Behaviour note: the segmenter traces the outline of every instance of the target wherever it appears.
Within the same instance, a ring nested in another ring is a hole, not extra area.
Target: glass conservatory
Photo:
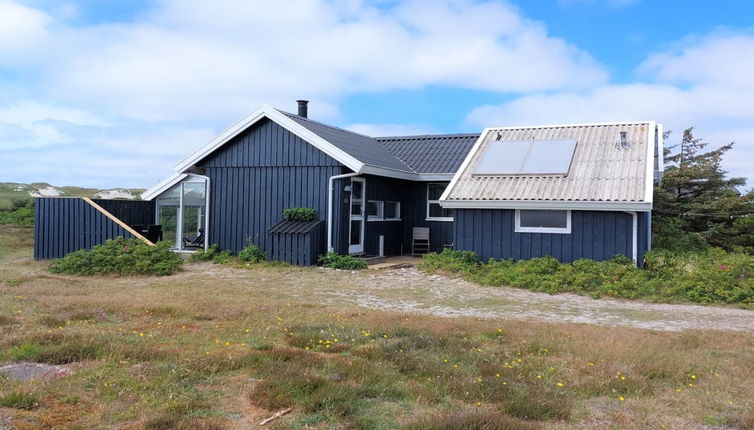
[[[174,244],[173,249],[180,250],[187,250],[206,249],[205,232],[207,228],[207,200],[208,194],[206,177],[190,174],[186,179],[166,191],[156,198],[156,220],[162,227],[163,240],[169,241]]]

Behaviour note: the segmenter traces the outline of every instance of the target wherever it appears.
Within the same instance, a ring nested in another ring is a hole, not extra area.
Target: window
[[[441,207],[439,200],[448,184],[445,183],[429,183],[427,186],[427,220],[436,221],[453,221],[451,210]]]
[[[387,201],[384,205],[384,220],[401,220],[400,209],[400,202],[392,201]]]
[[[546,233],[571,234],[571,211],[565,210],[516,210],[515,215],[515,232],[528,233]]]
[[[383,220],[383,215],[384,203],[381,201],[374,201],[370,200],[367,204],[367,216],[369,221],[379,221]]]

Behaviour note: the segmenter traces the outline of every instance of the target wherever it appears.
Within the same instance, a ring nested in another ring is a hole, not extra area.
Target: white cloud
[[[467,118],[469,123],[480,126],[636,120],[654,119],[664,123],[666,128],[676,132],[670,143],[679,141],[683,129],[695,125],[697,136],[718,145],[736,140],[737,144],[724,162],[724,166],[736,175],[754,178],[754,85],[751,78],[754,74],[754,61],[745,54],[754,50],[754,36],[743,34],[714,34],[704,38],[687,39],[685,46],[672,51],[651,55],[638,69],[647,82],[642,83],[601,85],[587,91],[571,91],[525,95],[503,104],[483,106],[473,110]]]
[[[217,119],[240,114],[263,102],[278,103],[305,96],[320,103],[331,116],[337,115],[335,105],[340,97],[358,92],[437,85],[505,92],[519,92],[583,87],[606,80],[606,72],[588,54],[558,38],[548,36],[543,25],[523,19],[515,8],[502,3],[467,0],[413,0],[382,9],[359,1],[316,1],[294,0],[286,3],[186,0],[162,0],[152,12],[131,23],[78,28],[60,26],[47,40],[48,50],[39,53],[39,62],[50,65],[50,73],[40,77],[41,88],[68,102],[88,101],[91,105],[144,121],[211,117]]]
[[[445,86],[505,93],[582,89],[607,80],[606,70],[584,51],[548,34],[543,24],[525,19],[517,9],[506,3],[486,0],[416,0],[376,3],[359,0],[293,0],[284,2],[217,0],[157,0],[129,22],[88,25],[75,22],[81,11],[75,4],[27,0],[26,5],[8,0],[0,0],[0,72],[7,69],[22,80],[0,80],[0,156],[15,166],[3,173],[9,178],[40,175],[34,179],[61,182],[54,178],[68,175],[86,182],[95,177],[107,186],[134,185],[134,179],[147,186],[163,173],[156,166],[170,167],[211,135],[262,103],[289,107],[296,98],[310,98],[316,119],[339,121],[338,103],[344,97],[358,93]],[[421,126],[355,125],[371,133],[425,131]],[[34,163],[23,163],[23,156],[34,157]]]
[[[0,0],[0,57],[6,62],[12,61],[19,58],[28,55],[28,51],[36,48],[48,38],[47,28],[52,22],[52,18],[45,13],[9,0]]]

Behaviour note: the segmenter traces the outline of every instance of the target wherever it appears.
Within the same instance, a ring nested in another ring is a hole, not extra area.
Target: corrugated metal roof
[[[455,134],[379,137],[374,138],[398,158],[419,173],[456,173],[467,155],[481,134]]]
[[[533,201],[644,202],[646,198],[648,163],[653,163],[649,158],[648,144],[654,146],[655,132],[652,122],[635,123],[555,126],[490,129],[476,150],[471,154],[463,170],[451,185],[446,197],[446,201],[514,201],[518,200]],[[567,175],[476,175],[472,174],[488,145],[499,137],[501,141],[575,139],[577,143],[572,163]],[[620,131],[627,131],[627,140],[631,145],[627,150],[620,147]]]
[[[281,112],[299,124],[363,163],[368,165],[411,173],[415,173],[408,165],[399,159],[385,147],[373,138],[350,131],[311,120],[294,114],[281,111]]]
[[[284,220],[269,228],[268,231],[270,233],[307,233],[319,226],[317,225],[325,221],[320,220],[306,221],[294,221]]]

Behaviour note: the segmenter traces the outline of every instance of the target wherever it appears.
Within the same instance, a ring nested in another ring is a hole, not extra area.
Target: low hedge
[[[183,262],[182,258],[178,254],[171,251],[169,242],[161,242],[152,247],[137,239],[126,239],[119,237],[108,241],[89,250],[81,250],[71,253],[60,259],[54,260],[50,263],[49,270],[54,273],[64,273],[78,275],[100,275],[107,274],[130,275],[142,274],[147,275],[170,275],[179,269]]]
[[[299,207],[295,208],[289,208],[283,210],[283,216],[285,220],[292,221],[312,221],[317,219],[317,215],[316,210],[311,208],[305,207]]]
[[[446,250],[441,253],[430,253],[425,256],[420,268],[429,273],[440,272],[457,274],[468,280],[489,286],[510,286],[551,293],[569,292],[596,297],[605,296],[656,301],[689,301],[697,303],[734,304],[754,309],[754,255],[730,253],[720,249],[710,249],[702,252],[674,253],[667,251],[653,251],[645,254],[645,269],[637,269],[629,258],[621,256],[602,262],[584,259],[562,264],[552,257],[544,257],[518,261],[493,259],[482,263],[474,252]]]
[[[328,254],[320,255],[318,259],[318,264],[322,266],[336,269],[349,270],[357,270],[364,269],[368,266],[366,262],[350,255],[341,255],[331,252],[326,253]]]

